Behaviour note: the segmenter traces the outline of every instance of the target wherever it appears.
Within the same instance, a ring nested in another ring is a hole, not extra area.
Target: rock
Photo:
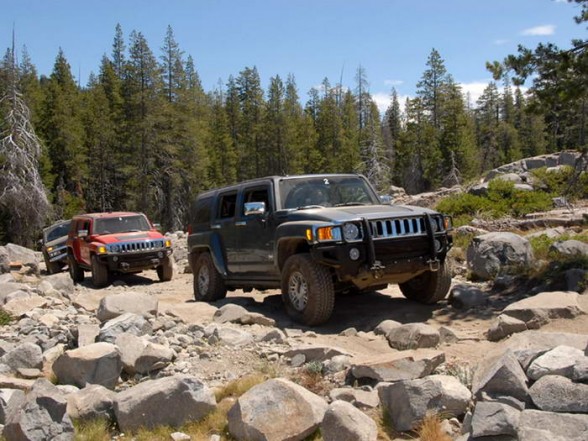
[[[489,341],[498,341],[511,335],[515,333],[522,332],[527,330],[527,324],[523,321],[505,314],[500,314],[496,319],[490,328],[487,333],[487,337]]]
[[[138,336],[151,334],[152,330],[151,326],[147,320],[142,316],[131,313],[125,313],[104,323],[98,335],[98,341],[102,342],[113,343],[115,342],[117,336],[122,333],[127,332]]]
[[[474,307],[486,306],[489,301],[487,293],[476,287],[476,286],[464,284],[460,284],[454,286],[451,290],[448,297],[448,303],[453,307],[457,309],[468,309]]]
[[[439,329],[440,341],[440,343],[445,344],[451,344],[456,343],[460,341],[460,338],[454,330],[450,328],[445,326],[441,326]]]
[[[278,329],[272,329],[261,335],[256,338],[257,341],[264,342],[273,342],[279,344],[285,343],[287,339],[286,335],[282,330]]]
[[[36,344],[32,343],[21,343],[2,357],[3,362],[9,366],[15,371],[21,368],[35,368],[40,369],[43,365],[42,349]]]
[[[255,386],[241,396],[228,412],[228,428],[232,436],[239,440],[262,441],[303,440],[317,429],[322,421],[328,406],[323,399],[302,387],[288,380],[276,378]]]
[[[585,356],[583,359],[579,360],[577,364],[574,366],[572,374],[572,380],[582,382],[588,382],[588,356]]]
[[[529,391],[533,403],[541,410],[546,411],[568,413],[588,413],[588,385],[580,383],[574,383],[568,378],[557,375],[547,375],[542,377],[532,385]]]
[[[351,368],[351,373],[355,379],[367,378],[375,380],[379,382],[390,382],[402,380],[416,379],[430,375],[441,364],[445,361],[445,353],[440,351],[432,350],[420,350],[416,351],[403,351],[370,358],[363,360],[359,363],[354,364]]]
[[[5,248],[6,247],[0,246],[0,274],[9,274],[10,272],[10,259],[8,253]]]
[[[473,438],[505,435],[516,437],[521,411],[506,404],[494,402],[479,401],[476,405],[473,415],[471,424]]]
[[[422,379],[400,381],[390,384],[383,385],[378,388],[380,400],[385,411],[390,416],[394,428],[401,432],[415,429],[429,411],[458,417],[465,414],[471,398],[471,392],[456,377],[443,375],[433,375]]]
[[[565,278],[567,290],[576,292],[581,293],[586,289],[588,277],[588,271],[583,269],[575,268],[574,269],[570,269],[565,272]]]
[[[174,432],[170,434],[170,436],[173,441],[189,441],[191,440],[191,436],[181,432]],[[218,437],[218,441],[221,441],[220,437]]]
[[[588,348],[588,334],[561,333],[545,332],[530,330],[521,333],[515,334],[507,340],[507,347],[515,351],[528,350],[549,350],[557,346],[563,345],[572,347],[583,350]]]
[[[337,355],[330,359],[323,361],[323,373],[326,375],[332,374],[343,371],[351,366],[351,357],[344,355]]]
[[[379,403],[378,391],[372,389],[368,390],[357,389],[349,387],[343,388],[335,388],[330,391],[329,396],[332,401],[339,400],[347,401],[360,409],[368,409],[377,407]]]
[[[6,420],[6,416],[12,400],[14,400],[14,403],[24,401],[25,394],[22,390],[14,389],[0,389],[0,424],[5,424]]]
[[[588,244],[577,240],[568,240],[556,242],[551,245],[549,251],[564,256],[568,257],[581,256],[588,256]]]
[[[182,426],[185,422],[199,421],[216,409],[216,400],[211,390],[195,377],[183,375],[176,375],[153,380],[149,380],[118,393],[115,399],[114,408],[117,422],[122,431],[134,431],[142,427],[152,429],[158,426],[168,426],[176,428]]]
[[[575,292],[557,292],[544,292],[511,304],[504,309],[502,313],[525,322],[528,328],[535,328],[541,326],[546,323],[551,319],[565,318],[569,319],[585,313],[578,303],[578,298],[579,294]]]
[[[135,362],[135,368],[137,373],[144,374],[148,374],[162,369],[169,365],[175,357],[174,351],[170,348],[164,345],[148,342],[140,355]]]
[[[392,329],[396,327],[401,326],[401,323],[393,320],[385,320],[379,323],[374,330],[375,335],[387,335]]]
[[[2,282],[0,285],[0,305],[2,305],[6,302],[6,298],[11,294],[15,292],[22,291],[27,292],[31,289],[28,286],[20,283],[12,282]]]
[[[395,349],[401,350],[424,348],[433,348],[438,346],[440,341],[440,336],[438,331],[431,326],[423,323],[411,323],[396,327],[390,330],[386,337],[391,347]]]
[[[321,426],[321,434],[324,441],[376,441],[377,437],[377,427],[374,421],[351,404],[344,401],[334,401],[328,408],[324,416]]]
[[[20,263],[24,266],[27,266],[33,269],[34,272],[37,276],[39,273],[38,261],[34,251],[24,247],[14,244],[10,243],[4,246],[4,248],[7,252],[8,256],[10,262],[16,262]]]
[[[254,342],[253,336],[249,333],[243,330],[225,327],[217,327],[213,332],[211,336],[208,340],[210,344],[220,344],[230,346],[244,346],[250,344]]]
[[[116,395],[116,393],[102,386],[89,384],[84,388],[67,396],[67,412],[70,417],[77,420],[84,420],[105,419],[110,421],[114,421],[114,414],[113,405]]]
[[[547,412],[535,410],[526,410],[521,413],[518,432],[520,441],[585,441],[588,430],[588,415],[583,414],[579,415],[566,413],[561,413]]]
[[[100,332],[99,326],[94,324],[79,324],[77,330],[77,343],[78,347],[83,347],[95,343],[98,336]]]
[[[53,366],[53,370],[60,384],[71,384],[83,388],[88,384],[96,384],[101,385],[109,389],[113,389],[117,382],[122,369],[122,363],[120,353],[117,347],[108,343],[95,343],[73,350],[67,351],[54,362]]]
[[[42,297],[35,294],[27,298],[18,298],[10,301],[3,305],[2,309],[9,314],[14,317],[20,318],[31,310],[37,308],[42,308],[48,305],[48,300]]]
[[[470,244],[467,251],[467,267],[471,271],[473,276],[482,280],[491,280],[500,275],[509,274],[517,271],[522,268],[528,268],[532,263],[534,258],[531,246],[528,240],[515,234],[507,232],[494,232],[475,237]]]
[[[527,369],[527,374],[532,380],[537,380],[546,375],[561,375],[571,379],[573,378],[575,365],[581,360],[585,358],[583,351],[576,348],[565,346],[558,346],[553,349],[536,358]]]
[[[252,313],[240,305],[232,304],[227,304],[218,309],[213,316],[213,321],[220,324],[227,323],[237,323],[246,325],[257,324],[264,326],[275,326],[275,320],[268,318],[261,314],[257,313]]]
[[[74,428],[71,420],[66,411],[66,400],[64,395],[53,385],[45,379],[39,379],[34,383],[30,392],[9,407],[9,411],[6,417],[6,422],[2,434],[7,441],[20,440],[40,441],[44,440],[61,441],[74,440]]]
[[[503,353],[496,355],[491,355],[480,362],[473,378],[472,391],[476,398],[481,398],[483,392],[491,397],[510,396],[524,402],[527,400],[528,395],[527,378],[522,368],[513,352],[508,350]]]
[[[125,292],[125,293],[109,295],[102,298],[96,316],[102,322],[104,322],[122,315],[126,313],[130,313],[142,316],[157,315],[158,307],[158,300],[156,296],[152,295],[133,292]]]
[[[343,355],[349,356],[349,354],[338,348],[332,347],[316,346],[312,346],[304,347],[300,346],[287,351],[283,355],[288,358],[293,358],[300,354],[304,355],[306,363],[317,361],[322,362],[326,360],[330,359],[336,356]]]
[[[68,272],[51,275],[44,277],[44,281],[50,283],[53,288],[58,291],[67,298],[70,300],[74,292],[74,285],[73,281],[70,276]]]

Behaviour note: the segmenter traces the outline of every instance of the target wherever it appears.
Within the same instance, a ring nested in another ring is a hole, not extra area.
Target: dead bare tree
[[[7,236],[13,242],[23,245],[30,245],[34,242],[36,233],[42,228],[50,210],[50,205],[38,169],[41,152],[41,144],[30,122],[30,111],[17,89],[17,77],[15,64],[13,60],[12,66],[11,79],[6,92],[0,99],[0,108],[6,109],[4,120],[4,129],[0,134],[0,210],[7,214]]]

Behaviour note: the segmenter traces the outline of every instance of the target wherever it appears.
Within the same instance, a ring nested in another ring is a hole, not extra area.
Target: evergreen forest
[[[154,51],[140,31],[133,30],[126,39],[121,26],[116,27],[110,53],[102,58],[99,69],[84,85],[77,83],[64,52],[59,50],[50,76],[39,75],[25,47],[16,52],[14,45],[7,49],[0,63],[0,243],[32,244],[41,228],[54,220],[69,218],[77,213],[118,210],[144,212],[167,231],[185,229],[193,197],[204,190],[266,175],[351,172],[365,174],[383,195],[392,184],[416,193],[469,182],[494,167],[526,157],[569,149],[586,150],[586,117],[588,113],[588,60],[585,39],[576,40],[564,49],[546,43],[534,49],[520,47],[518,53],[487,64],[494,77],[476,103],[466,96],[446,68],[442,53],[433,48],[423,64],[423,74],[415,80],[417,95],[401,103],[393,88],[390,107],[381,115],[370,93],[368,72],[362,65],[356,68],[354,84],[342,84],[323,78],[320,86],[304,92],[298,89],[294,72],[286,77],[272,76],[264,89],[256,66],[246,67],[212,90],[203,90],[194,58],[182,51],[169,25],[160,49]],[[576,20],[579,30],[587,20],[587,0],[573,0],[582,7]]]

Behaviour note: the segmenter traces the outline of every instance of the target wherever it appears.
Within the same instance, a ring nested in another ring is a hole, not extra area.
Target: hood
[[[373,205],[365,206],[357,205],[359,206],[337,207],[332,207],[305,209],[301,209],[288,212],[288,219],[293,221],[300,220],[315,220],[328,222],[333,221],[342,222],[354,220],[361,218],[367,218],[368,220],[401,217],[406,217],[417,216],[427,214],[435,214],[438,212],[422,207],[398,205]]]
[[[144,240],[155,239],[163,239],[163,235],[156,231],[148,231],[144,232],[136,232],[122,233],[108,234],[96,236],[92,238],[93,241],[98,243],[109,244],[120,242],[140,241]]]

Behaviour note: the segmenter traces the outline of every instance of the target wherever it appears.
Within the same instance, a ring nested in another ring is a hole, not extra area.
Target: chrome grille
[[[419,217],[417,218],[401,218],[374,220],[369,222],[372,237],[375,239],[416,236],[427,235],[425,217]]]
[[[137,252],[150,251],[160,249],[164,247],[164,240],[149,240],[147,241],[141,241],[125,242],[113,244],[109,245],[110,252],[127,253],[132,253]]]

